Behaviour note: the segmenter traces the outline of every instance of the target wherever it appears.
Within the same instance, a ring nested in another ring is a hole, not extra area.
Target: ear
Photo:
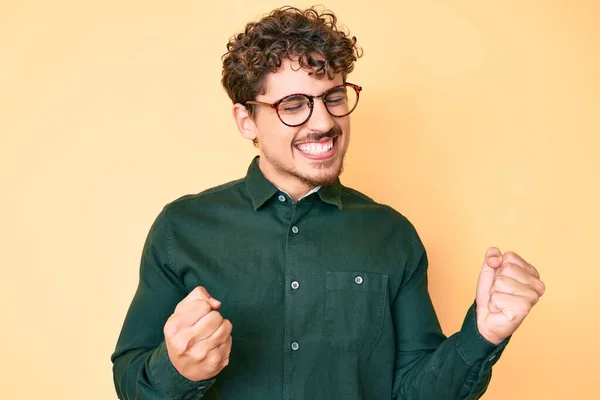
[[[243,104],[238,103],[233,106],[232,113],[238,129],[241,136],[247,139],[254,141],[257,137],[257,128],[248,111]]]

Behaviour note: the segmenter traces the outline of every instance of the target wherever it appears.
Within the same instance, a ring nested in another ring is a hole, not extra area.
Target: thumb
[[[221,302],[218,300],[210,296],[209,303],[214,310],[218,309],[221,305]]]
[[[201,286],[197,286],[196,288],[189,293],[183,301],[196,300],[203,300],[208,302],[212,308],[216,310],[221,306],[221,302],[212,297],[208,292],[207,289]]]
[[[495,269],[499,267],[502,263],[502,253],[497,247],[492,247],[487,250],[479,277],[477,286],[476,297],[477,305],[488,310],[488,305],[491,286],[492,286],[495,274]]]

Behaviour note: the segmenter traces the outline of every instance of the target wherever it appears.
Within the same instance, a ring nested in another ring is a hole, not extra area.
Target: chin
[[[322,168],[311,168],[310,173],[306,174],[302,174],[301,179],[309,186],[315,187],[318,186],[327,186],[333,184],[339,177],[343,171],[343,164],[341,163],[335,162],[335,164],[328,167]]]

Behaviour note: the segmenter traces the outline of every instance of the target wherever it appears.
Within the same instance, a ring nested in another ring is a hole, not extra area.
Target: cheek
[[[346,120],[342,121],[340,121],[339,124],[338,124],[341,129],[346,143],[348,142],[350,137],[351,131],[351,127],[349,119]]]
[[[282,150],[285,147],[289,148],[295,136],[297,130],[283,125],[276,115],[272,115],[265,113],[258,113],[256,120],[257,132],[256,132],[258,141],[264,146],[269,148]]]
[[[336,120],[337,124],[341,129],[344,134],[349,134],[350,132],[350,120],[349,116]]]
[[[258,133],[258,141],[271,150],[271,152],[277,151],[275,152],[289,153],[293,147],[293,144],[296,137],[297,130],[289,127],[284,127],[284,128],[265,130],[260,130]]]

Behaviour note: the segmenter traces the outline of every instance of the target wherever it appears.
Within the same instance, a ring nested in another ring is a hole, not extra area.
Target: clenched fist
[[[541,280],[538,271],[514,252],[507,252],[503,254],[496,248],[490,248],[487,252],[479,278],[476,297],[478,329],[482,336],[492,343],[498,344],[514,333],[545,291],[545,286]]]
[[[232,342],[231,334],[232,324],[217,311],[221,304],[218,300],[211,297],[203,287],[196,287],[191,293],[178,304],[174,312],[167,321],[164,327],[165,343],[170,360],[178,372],[189,380],[198,381],[212,378],[228,365]]]

